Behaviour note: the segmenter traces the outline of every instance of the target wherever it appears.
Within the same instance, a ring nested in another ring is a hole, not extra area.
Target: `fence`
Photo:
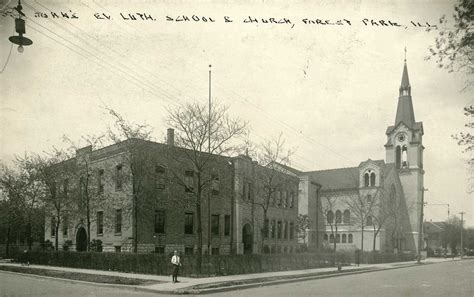
[[[197,273],[199,264],[196,255],[188,255],[181,257],[183,265],[179,275],[194,277],[228,275],[304,269],[330,267],[340,264],[347,265],[354,262],[354,254],[347,252],[338,252],[336,253],[311,253],[289,254],[253,255],[214,255],[201,257],[201,274]],[[76,252],[33,251],[26,253],[19,253],[14,256],[15,261],[22,262],[28,261],[33,264],[116,271],[161,275],[170,275],[172,270],[169,256],[154,254],[108,253],[92,252]],[[363,253],[361,263],[376,263],[414,260],[414,254]]]

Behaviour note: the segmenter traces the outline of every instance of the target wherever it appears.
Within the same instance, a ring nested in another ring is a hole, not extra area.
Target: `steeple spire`
[[[401,83],[399,90],[399,98],[396,118],[395,125],[397,125],[401,122],[403,122],[410,127],[415,123],[415,120],[411,95],[411,86],[410,86],[408,73],[406,61],[406,47],[405,49],[405,54],[404,65]]]

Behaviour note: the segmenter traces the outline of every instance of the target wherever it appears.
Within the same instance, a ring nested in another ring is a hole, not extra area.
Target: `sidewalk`
[[[408,262],[403,262],[376,264],[361,264],[359,267],[355,266],[348,266],[342,267],[342,271],[338,272],[336,267],[301,270],[272,272],[252,274],[223,276],[203,278],[195,278],[179,277],[179,283],[172,284],[171,280],[171,276],[162,276],[142,274],[116,272],[62,267],[35,265],[29,265],[30,268],[44,269],[71,272],[75,272],[96,275],[114,276],[147,280],[154,280],[160,282],[156,284],[131,286],[125,285],[102,284],[94,283],[98,285],[146,291],[158,293],[175,294],[192,294],[219,292],[265,285],[279,284],[289,282],[331,277],[382,270],[393,269],[419,265],[414,261]],[[424,264],[431,264],[450,261],[455,261],[460,259],[429,258],[421,262]],[[2,265],[21,267],[21,264],[11,263],[0,263]],[[70,282],[73,280],[65,280]]]

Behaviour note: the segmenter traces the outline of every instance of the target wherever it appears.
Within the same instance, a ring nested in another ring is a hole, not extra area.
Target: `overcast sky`
[[[146,122],[154,127],[156,140],[163,140],[166,130],[166,109],[184,102],[199,101],[205,103],[208,99],[208,65],[212,63],[213,99],[229,105],[231,114],[249,122],[252,128],[250,137],[255,142],[274,137],[283,132],[289,147],[296,150],[292,165],[302,171],[355,166],[367,159],[385,159],[386,127],[394,124],[403,65],[405,45],[416,120],[423,122],[424,128],[426,201],[430,204],[450,203],[451,215],[465,210],[468,225],[474,225],[474,210],[472,197],[467,193],[467,168],[464,160],[468,157],[450,136],[462,128],[467,119],[462,113],[462,107],[472,101],[472,95],[461,91],[466,77],[437,68],[434,62],[425,60],[429,47],[438,33],[412,24],[435,25],[443,14],[452,15],[454,3],[449,1],[317,1],[294,1],[290,4],[279,2],[234,1],[232,5],[219,1],[83,1],[22,1],[27,19],[27,36],[35,42],[20,54],[13,48],[4,72],[0,74],[1,122],[0,159],[9,163],[14,155],[29,151],[40,152],[61,144],[62,134],[78,141],[81,135],[100,133],[111,121],[102,108],[109,105],[133,122]],[[10,48],[7,37],[13,34],[14,23],[9,14],[0,16],[0,67],[6,64]],[[424,216],[428,220],[446,220],[447,206],[427,205]],[[262,18],[280,20],[286,24],[263,23]],[[17,5],[14,1],[0,0],[0,7]],[[319,23],[340,21],[341,25],[317,25],[317,18]],[[186,15],[191,21],[177,21]],[[380,26],[371,25],[371,18]],[[200,19],[192,22],[193,15]],[[251,18],[259,22],[246,22]],[[130,13],[138,19],[131,20]],[[380,25],[382,19],[388,26]]]

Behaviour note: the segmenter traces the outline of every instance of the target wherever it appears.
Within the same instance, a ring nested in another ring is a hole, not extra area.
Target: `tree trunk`
[[[380,229],[378,230],[377,231],[374,227],[374,231],[373,246],[373,251],[377,250],[376,249],[376,238]]]
[[[201,196],[202,190],[200,184],[198,184],[198,191],[196,199],[197,199],[196,204],[197,230],[197,270],[199,274],[201,274],[202,260],[202,245],[203,241],[202,234],[202,217],[201,200]]]
[[[27,238],[28,250],[31,250],[32,249],[32,245],[31,228],[32,230],[31,223],[31,218],[28,218],[27,228],[26,232],[27,234]]]
[[[266,224],[267,216],[267,209],[263,208],[263,228],[261,228],[261,252],[263,255],[264,251],[264,241],[266,237],[265,237],[267,233],[268,227]]]
[[[9,257],[9,253],[10,241],[11,228],[12,227],[8,226],[7,233],[6,251],[6,256]]]
[[[364,249],[364,226],[362,226],[361,229],[361,250],[363,253]]]
[[[138,210],[138,198],[136,194],[137,193],[134,193],[133,197],[134,199],[133,204],[133,210],[135,230],[135,235],[133,241],[133,252],[136,253],[138,252]]]

